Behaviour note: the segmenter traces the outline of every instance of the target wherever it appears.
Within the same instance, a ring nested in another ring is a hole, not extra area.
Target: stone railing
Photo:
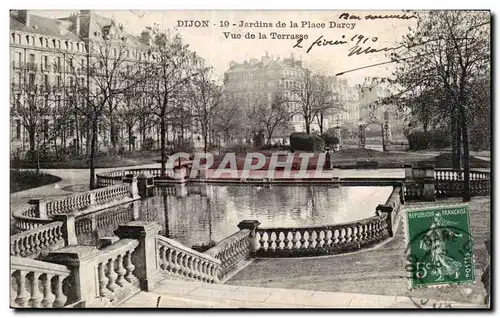
[[[65,288],[68,283],[68,278],[72,273],[66,266],[30,259],[11,256],[10,260],[11,296],[11,306],[25,308],[25,307],[38,308],[55,308],[67,306],[68,298],[66,293],[70,288]]]
[[[171,239],[158,235],[156,240],[159,268],[164,275],[170,276],[174,276],[190,280],[200,281],[208,283],[218,283],[220,279],[221,265],[221,261],[209,255],[195,251]]]
[[[45,209],[46,215],[50,217],[57,214],[63,214],[72,211],[76,211],[84,209],[90,206],[93,202],[91,192],[87,192],[81,193],[66,196],[60,199],[52,200],[45,203]]]
[[[137,184],[137,180],[132,180],[131,184],[121,184],[99,189],[71,195],[56,199],[36,199],[30,200],[30,206],[13,212],[14,226],[14,231],[17,233],[33,229],[39,226],[51,223],[56,216],[68,214],[75,214],[79,215],[97,211],[117,205],[133,201],[140,198],[138,193]]]
[[[464,180],[464,170],[448,169],[434,169],[435,179],[435,191],[437,197],[449,197],[460,196],[463,194]],[[470,170],[470,178],[469,187],[471,195],[477,196],[480,195],[490,195],[490,173],[488,172]]]
[[[372,246],[389,238],[388,225],[384,216],[374,216],[373,217],[359,221],[343,224],[328,226],[307,227],[295,228],[257,228],[256,233],[256,257],[297,257],[308,256],[331,255],[355,251],[363,248]]]
[[[64,231],[63,226],[64,224],[61,220],[40,226],[30,230],[19,233],[10,237],[10,256],[17,256],[34,258],[38,256],[41,252],[53,250],[63,247],[65,244]]]
[[[86,215],[81,216],[77,216],[75,223],[76,236],[83,234],[92,232],[92,231],[104,228],[109,228],[109,225],[117,226],[121,224],[125,224],[134,219],[137,206],[131,206],[128,203],[127,205],[116,207],[111,210],[104,210]]]
[[[95,203],[100,204],[108,202],[114,200],[118,200],[126,197],[130,195],[130,185],[124,184],[116,185],[101,189],[94,190],[95,199]]]
[[[255,230],[260,223],[257,221],[246,220],[237,225],[241,230],[237,232],[221,241],[216,245],[203,253],[221,261],[221,269],[219,277],[221,281],[234,271],[239,269],[250,258],[255,256],[255,246],[254,242],[255,236]]]
[[[132,256],[139,243],[136,239],[121,239],[115,243],[101,249],[97,259],[97,265],[95,269],[97,273],[98,289],[98,293],[102,303],[108,306],[119,303],[134,294],[140,291],[138,278],[134,274],[135,267]]]
[[[142,168],[138,169],[117,170],[106,172],[101,172],[96,174],[97,183],[97,187],[101,188],[106,187],[117,184],[122,183],[124,177],[128,175],[138,176],[142,173],[148,174],[156,178],[160,177],[161,173],[161,168]]]
[[[256,228],[254,251],[257,257],[295,257],[329,255],[340,254],[355,251],[373,246],[393,236],[393,229],[396,224],[402,204],[404,204],[404,185],[393,186],[391,194],[385,203],[377,206],[375,216],[365,219],[353,222],[335,225],[291,228]]]
[[[463,195],[464,183],[464,170],[454,169],[435,169],[434,165],[430,164],[423,165],[425,166],[412,167],[412,165],[405,165],[405,197],[409,200],[418,200],[433,201],[437,197],[455,197]],[[469,183],[470,195],[475,196],[486,195],[490,195],[490,172],[471,170],[469,176],[470,178]]]

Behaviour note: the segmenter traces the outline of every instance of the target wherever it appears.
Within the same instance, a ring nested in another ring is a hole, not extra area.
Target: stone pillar
[[[238,224],[238,228],[241,230],[246,229],[252,230],[249,236],[250,244],[250,255],[253,259],[255,256],[257,243],[256,240],[256,230],[260,224],[260,222],[256,220],[244,220]]]
[[[386,214],[385,218],[386,220],[389,237],[393,237],[394,235],[393,230],[394,220],[393,220],[395,216],[394,215],[393,210],[394,210],[392,206],[384,204],[379,204],[376,209],[378,215],[381,215],[380,211]]]
[[[97,274],[98,257],[101,253],[96,247],[88,246],[70,246],[59,250],[50,252],[47,256],[43,257],[44,261],[68,266],[71,271],[72,282],[71,287],[68,291],[68,303],[80,301],[84,301],[84,307],[92,303],[96,306],[106,306],[109,301],[104,298],[100,297],[99,290],[99,286]]]
[[[75,215],[71,214],[62,214],[60,215],[54,215],[53,220],[56,221],[62,221],[63,225],[62,230],[65,241],[66,246],[78,245],[75,226]]]
[[[133,216],[133,220],[138,220],[140,216],[140,208],[139,210],[140,201],[134,201],[133,203],[132,201]]]
[[[188,193],[187,192],[187,188],[185,184],[183,182],[182,184],[178,184],[174,185],[175,192],[175,196],[178,197],[186,197]]]
[[[138,184],[138,180],[136,176],[134,176],[131,178],[130,189],[130,197],[136,199],[134,198],[139,198]]]
[[[138,193],[141,197],[145,197],[148,196],[148,179],[153,177],[150,176],[150,175],[143,173],[141,173],[137,178],[137,185]]]
[[[365,127],[362,123],[361,125],[360,123],[358,132],[359,136],[359,148],[361,149],[365,149],[365,141],[366,143],[365,137],[366,139],[365,132]]]
[[[341,128],[340,126],[336,126],[335,129],[335,134],[338,139],[339,143],[339,146],[342,147],[342,139]]]
[[[29,204],[37,206],[36,207],[36,217],[39,218],[44,219],[48,219],[46,208],[47,199],[45,198],[36,198],[34,199],[30,199],[28,202]]]
[[[423,187],[423,199],[426,201],[435,201],[435,188],[434,169],[434,165],[432,164],[427,164],[424,166]]]
[[[413,177],[413,166],[410,164],[406,164],[404,165],[405,173],[405,181],[412,181]]]
[[[136,266],[134,272],[135,276],[139,279],[141,290],[150,291],[156,287],[161,280],[161,274],[158,268],[158,259],[156,247],[156,238],[161,228],[161,226],[154,222],[140,221],[132,221],[124,225],[120,225],[115,233],[120,239],[125,238],[137,239],[139,244],[133,254],[133,264]]]

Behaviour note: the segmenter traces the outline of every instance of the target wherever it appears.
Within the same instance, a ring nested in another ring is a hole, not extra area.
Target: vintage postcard
[[[9,11],[10,84],[10,307],[15,308],[422,308],[490,308],[491,176],[491,12],[484,10],[371,11],[217,10],[45,10],[13,9]]]

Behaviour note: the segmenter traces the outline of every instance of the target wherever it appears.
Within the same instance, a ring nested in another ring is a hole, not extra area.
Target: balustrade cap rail
[[[172,247],[177,248],[181,250],[186,253],[199,257],[217,264],[221,266],[221,261],[211,256],[204,253],[201,253],[191,249],[174,240],[165,237],[158,234],[157,239],[160,243],[161,243],[172,246]]]
[[[100,250],[99,258],[98,256],[99,261],[105,261],[112,257],[117,256],[115,255],[123,254],[129,251],[133,250],[139,245],[139,241],[135,239],[131,239],[123,238],[113,244],[106,247]]]
[[[58,264],[41,261],[32,259],[14,256],[10,257],[11,270],[18,270],[40,272],[49,272],[58,275],[68,275],[71,273],[70,269],[66,266]]]
[[[63,223],[62,221],[51,221],[53,222],[49,223],[39,226],[30,230],[24,231],[20,233],[10,236],[11,243],[12,242],[34,234],[50,229],[58,227],[62,227]]]
[[[258,232],[271,231],[277,232],[294,231],[310,230],[312,231],[331,230],[353,226],[369,224],[369,223],[384,220],[381,216],[374,215],[372,217],[364,219],[351,222],[344,223],[332,225],[309,226],[295,227],[286,227],[280,228],[282,227],[268,228],[259,227],[255,230]]]
[[[221,241],[213,247],[204,252],[204,254],[214,257],[220,252],[227,248],[229,248],[234,241],[238,239],[240,239],[246,236],[250,235],[251,231],[250,229],[243,229],[227,237]]]

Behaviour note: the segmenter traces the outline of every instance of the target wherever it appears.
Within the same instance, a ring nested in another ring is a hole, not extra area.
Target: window
[[[58,95],[56,97],[56,107],[60,108],[61,104],[61,97],[62,96]]]
[[[48,119],[44,119],[43,130],[44,134],[47,135],[48,133],[49,125],[49,121]]]
[[[29,75],[29,86],[32,87],[35,85],[35,74],[31,73]]]
[[[47,95],[46,94],[44,98],[44,102],[46,109],[49,105],[49,96]]]
[[[45,39],[44,44],[44,45],[47,49],[49,46],[48,39]]]
[[[30,36],[27,35],[26,38],[26,42],[29,46],[30,42]]]
[[[45,71],[48,67],[48,56],[42,56],[42,67]]]
[[[19,140],[21,139],[21,122],[18,118],[16,121],[16,139]]]
[[[11,34],[12,42],[16,43],[15,42],[16,40],[16,36],[15,33],[13,33]]]
[[[44,86],[48,87],[50,83],[49,82],[49,77],[48,75],[44,75]]]
[[[56,76],[56,82],[57,88],[60,88],[61,86],[61,76],[57,75],[59,76]]]
[[[21,66],[22,62],[22,54],[23,53],[19,52],[15,55],[17,56],[17,60],[18,66]]]
[[[41,37],[39,38],[40,46],[43,46],[44,41],[43,37]]]
[[[73,51],[73,42],[68,43],[70,44],[70,48],[69,46],[70,51]]]
[[[17,34],[17,43],[21,44],[21,35],[19,34]]]
[[[35,55],[34,54],[30,54],[29,57],[29,61],[30,63],[34,63],[35,61]]]

